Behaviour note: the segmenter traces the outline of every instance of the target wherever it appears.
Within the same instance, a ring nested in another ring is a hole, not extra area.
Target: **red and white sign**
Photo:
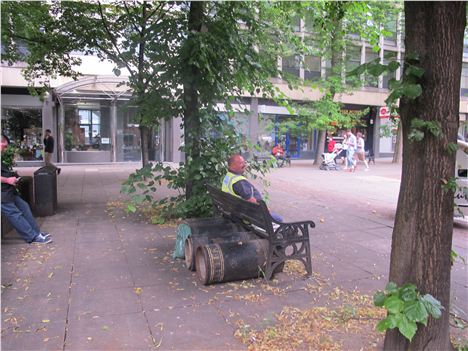
[[[387,106],[384,106],[379,108],[379,117],[382,119],[386,118],[390,118],[391,116],[390,111]],[[394,115],[393,118],[398,119],[399,117],[399,115]]]
[[[390,111],[387,106],[384,106],[379,108],[379,117],[382,118],[390,118]]]

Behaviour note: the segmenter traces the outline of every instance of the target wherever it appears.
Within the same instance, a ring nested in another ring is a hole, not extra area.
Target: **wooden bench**
[[[306,221],[283,223],[278,222],[273,219],[264,201],[259,201],[258,204],[252,203],[232,195],[212,186],[206,185],[216,211],[233,222],[241,225],[246,229],[251,231],[261,238],[269,240],[265,276],[267,280],[271,279],[276,269],[281,267],[286,260],[297,260],[303,263],[308,275],[311,275],[312,270],[309,235],[309,227],[314,229],[315,225],[314,221]]]

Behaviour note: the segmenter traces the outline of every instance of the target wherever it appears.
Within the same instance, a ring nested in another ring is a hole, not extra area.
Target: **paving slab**
[[[2,238],[2,350],[155,350],[202,350],[246,349],[234,335],[239,320],[261,329],[273,324],[277,314],[286,306],[304,309],[313,306],[324,306],[341,302],[328,298],[335,288],[370,295],[387,285],[394,214],[397,200],[399,168],[383,162],[365,173],[321,172],[305,161],[293,161],[293,166],[275,170],[268,175],[271,183],[269,206],[289,220],[313,219],[317,227],[311,230],[312,277],[304,277],[297,273],[286,272],[277,274],[274,280],[266,283],[261,279],[202,286],[195,273],[185,268],[183,260],[172,258],[177,225],[153,225],[143,216],[127,214],[119,206],[124,198],[119,192],[121,182],[139,165],[87,165],[63,166],[59,178],[59,208],[54,216],[39,218],[40,228],[53,234],[54,244],[42,246],[26,244],[13,232]],[[459,315],[466,316],[468,299],[467,266],[458,260],[452,268],[452,305]],[[454,227],[454,248],[462,257],[468,255],[467,228]],[[351,349],[360,343],[355,336],[346,341]],[[160,196],[171,191],[161,190]]]
[[[69,321],[64,350],[154,350],[154,344],[146,316],[141,312],[136,313],[99,316],[91,316],[78,319],[72,319]]]
[[[201,308],[194,306],[154,312],[147,312],[148,320],[153,335],[157,343],[162,350],[236,350],[245,348],[234,336],[235,327],[227,324],[223,316],[220,315],[214,306],[204,306]]]

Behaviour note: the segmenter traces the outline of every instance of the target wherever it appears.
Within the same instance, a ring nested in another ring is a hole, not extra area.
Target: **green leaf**
[[[427,311],[433,318],[437,319],[441,317],[442,311],[440,310],[444,309],[440,302],[431,295],[429,294],[425,294],[421,299],[425,306]]]
[[[407,83],[402,85],[402,94],[406,97],[412,99],[414,99],[421,95],[422,91],[422,88],[420,84],[413,84]]]
[[[379,63],[378,64],[374,64],[370,66],[369,67],[367,71],[368,71],[368,73],[376,77],[380,76],[383,73],[387,70],[387,66],[386,66]]]
[[[145,195],[136,195],[131,199],[136,203],[143,203],[141,202],[145,201],[146,197]]]
[[[400,67],[400,63],[397,61],[391,61],[388,65],[388,69],[390,72],[394,72]]]
[[[389,318],[387,317],[379,322],[376,327],[376,330],[380,331],[378,332],[383,332],[387,330],[388,329],[392,329],[389,326]]]
[[[412,301],[416,300],[417,296],[417,289],[415,285],[413,284],[407,284],[402,287],[401,288],[400,296],[403,301]]]
[[[425,305],[421,301],[417,300],[415,300],[406,302],[404,307],[403,312],[410,321],[420,322],[426,325],[428,316]]]
[[[416,322],[411,321],[404,315],[400,315],[402,316],[398,320],[397,326],[401,334],[406,337],[410,342],[417,331],[417,327]]]
[[[418,142],[422,140],[423,140],[424,136],[424,132],[421,131],[416,129],[412,129],[408,136],[408,137],[411,141],[415,141]]]
[[[404,302],[397,296],[391,296],[387,298],[384,303],[385,308],[391,313],[395,313],[394,314],[401,312],[403,308],[404,304]]]
[[[392,329],[396,327],[397,325],[397,320],[398,318],[394,315],[389,315],[384,319],[382,320],[377,324],[376,329],[381,332],[382,332],[388,329]]]
[[[397,284],[393,282],[390,282],[386,285],[385,290],[389,293],[393,293],[397,292],[398,288]]]
[[[136,208],[133,204],[128,204],[127,206],[127,210],[132,213],[135,213],[137,209]]]
[[[380,292],[375,293],[373,297],[374,305],[378,307],[380,307],[384,306],[384,303],[386,298],[386,294],[382,292],[378,291]]]
[[[425,70],[423,68],[416,66],[415,66],[412,65],[408,67],[405,72],[405,75],[410,76],[410,75],[420,78],[424,75]]]

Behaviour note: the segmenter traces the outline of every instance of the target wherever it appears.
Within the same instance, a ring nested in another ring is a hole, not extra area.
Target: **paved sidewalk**
[[[387,281],[393,219],[399,188],[399,168],[383,160],[378,160],[368,173],[360,169],[355,173],[327,172],[313,169],[309,161],[293,161],[292,167],[278,169],[270,174],[270,207],[281,213],[288,220],[313,219],[318,227],[311,232],[314,277],[302,279],[283,273],[271,284],[284,293],[278,294],[260,280],[222,284],[207,287],[200,285],[194,273],[187,270],[180,260],[173,261],[171,256],[175,240],[175,227],[150,225],[137,216],[109,215],[107,203],[119,201],[120,184],[137,165],[89,165],[63,166],[59,181],[59,209],[57,215],[40,219],[41,229],[52,232],[54,243],[46,246],[27,245],[12,232],[2,240],[2,350],[155,350],[229,350],[246,348],[233,336],[240,320],[255,327],[268,326],[284,306],[305,307],[322,304],[326,289],[321,292],[308,287],[327,279],[328,289],[338,287],[370,294],[384,287]],[[454,307],[466,318],[467,306],[467,277],[465,264],[455,263],[452,272],[452,287]],[[456,227],[454,234],[454,248],[461,256],[468,257],[466,228]],[[261,301],[249,301],[251,294],[261,294]],[[23,176],[32,173],[33,169],[18,169]],[[348,349],[360,344],[355,339]]]

